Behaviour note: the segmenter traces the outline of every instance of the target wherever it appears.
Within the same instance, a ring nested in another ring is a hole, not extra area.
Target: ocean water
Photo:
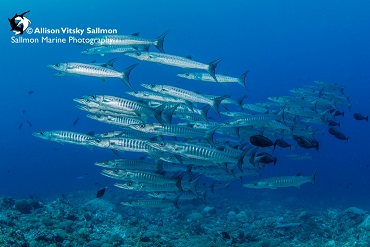
[[[268,167],[261,172],[263,177],[293,175],[300,172],[307,177],[317,168],[316,185],[304,184],[301,189],[287,188],[272,190],[251,190],[243,187],[237,181],[231,185],[231,192],[220,191],[217,196],[252,205],[261,196],[264,200],[292,200],[298,204],[321,208],[354,206],[369,210],[370,171],[369,150],[370,131],[368,122],[354,120],[353,113],[358,111],[366,116],[370,113],[369,83],[370,51],[370,20],[368,16],[369,1],[240,1],[142,1],[41,1],[28,2],[1,1],[0,5],[1,21],[1,96],[0,181],[0,195],[16,198],[47,198],[83,191],[93,191],[105,186],[124,197],[126,192],[113,186],[114,181],[99,175],[101,168],[93,166],[93,162],[117,158],[110,150],[96,148],[92,151],[84,147],[45,141],[32,136],[33,132],[48,130],[68,130],[84,133],[92,131],[101,132],[113,130],[117,128],[86,118],[86,113],[77,109],[72,99],[91,94],[105,94],[125,97],[125,91],[131,91],[119,79],[109,79],[105,82],[93,77],[54,77],[55,71],[46,66],[61,62],[103,62],[118,56],[114,54],[87,56],[79,53],[87,47],[75,44],[17,44],[10,42],[13,35],[6,18],[30,10],[27,16],[32,22],[30,27],[60,28],[64,27],[85,29],[91,27],[118,29],[118,35],[139,32],[142,37],[154,38],[170,29],[164,43],[166,53],[183,56],[190,55],[197,61],[209,62],[219,58],[224,58],[215,71],[237,76],[249,69],[246,91],[237,85],[223,85],[198,81],[188,81],[175,76],[184,69],[151,63],[139,62],[139,66],[132,71],[130,80],[134,90],[141,90],[140,83],[168,84],[191,90],[218,95],[230,94],[235,99],[247,94],[246,103],[265,102],[269,96],[290,95],[289,89],[311,84],[316,80],[335,82],[344,87],[345,94],[350,96],[352,107],[351,111],[345,109],[345,116],[339,119],[342,131],[350,138],[348,142],[335,139],[327,133],[315,135],[320,142],[320,151],[297,148],[298,153],[308,152],[313,156],[313,160],[293,161],[284,158],[288,151],[280,149],[273,152],[279,159],[277,165]],[[119,60],[114,64],[118,71],[138,62],[123,55],[118,55]],[[69,37],[65,34],[50,35],[25,34],[21,37]],[[125,152],[120,157],[137,158],[142,155]],[[71,124],[78,116],[80,121],[75,125]]]

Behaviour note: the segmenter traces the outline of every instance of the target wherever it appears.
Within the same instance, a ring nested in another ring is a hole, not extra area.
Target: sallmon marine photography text
[[[108,34],[117,34],[119,30],[115,29],[110,29],[97,27],[93,28],[92,27],[82,28],[73,28],[65,27],[57,28],[37,27],[33,29],[30,27],[27,28],[26,33],[34,36],[27,38],[20,36],[11,36],[11,43],[18,44],[25,44],[46,43],[51,44],[55,43],[64,44],[70,43],[74,44],[78,44],[93,45],[97,43],[104,42],[105,44],[109,44],[113,42],[112,38],[108,38],[103,36],[99,37],[89,38],[82,38],[81,36],[85,34],[101,35]],[[61,36],[48,36],[53,34],[62,35],[74,35],[69,37]],[[42,35],[41,37],[37,35]]]

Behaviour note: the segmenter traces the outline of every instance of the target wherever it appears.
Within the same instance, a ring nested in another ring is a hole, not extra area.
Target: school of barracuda
[[[117,126],[117,131],[89,134],[78,133],[64,130],[45,131],[33,133],[34,136],[50,141],[110,149],[116,153],[127,151],[143,153],[146,158],[134,159],[118,159],[96,162],[97,166],[103,167],[101,174],[117,180],[116,187],[128,190],[147,192],[151,199],[122,202],[123,206],[164,207],[171,205],[178,207],[180,201],[199,199],[206,203],[206,194],[227,186],[234,181],[240,181],[244,177],[256,176],[267,164],[277,164],[277,158],[272,155],[273,150],[281,148],[290,148],[294,142],[302,149],[319,149],[319,141],[314,137],[329,127],[329,133],[339,139],[349,140],[336,126],[341,126],[336,120],[336,116],[345,115],[340,110],[344,108],[351,108],[349,97],[345,95],[343,87],[335,83],[316,81],[314,84],[292,89],[289,96],[268,97],[269,101],[252,104],[243,103],[244,97],[235,100],[229,95],[214,95],[202,94],[169,85],[149,84],[141,84],[143,90],[126,92],[127,96],[95,95],[87,95],[74,99],[79,109],[88,112],[88,117],[106,124]],[[136,59],[184,68],[186,73],[177,75],[186,79],[225,84],[236,83],[246,88],[245,80],[248,70],[238,78],[215,73],[216,66],[222,59],[217,59],[207,64],[195,61],[190,58],[164,53],[163,42],[167,32],[155,39],[144,39],[137,34],[97,37],[93,47],[81,52],[86,55],[113,53],[120,53]],[[113,59],[105,63],[95,63],[87,64],[71,62],[48,65],[59,72],[56,76],[77,75],[94,76],[104,80],[108,77],[121,79],[128,87],[132,88],[128,77],[137,64],[132,65],[122,72],[115,70],[112,63],[117,59]],[[298,187],[302,184],[315,182],[316,171],[310,176],[289,176],[261,179],[243,184],[246,188],[277,188],[293,186]],[[312,159],[311,155],[307,153],[303,155],[292,153],[286,157],[297,160]],[[223,121],[217,121],[207,115],[211,108],[217,115],[227,119]],[[220,104],[226,109],[233,104],[238,111],[221,111]],[[155,46],[160,52],[149,52],[149,46]],[[207,72],[193,72],[189,69],[203,70]],[[200,179],[205,180],[203,184],[197,183]]]

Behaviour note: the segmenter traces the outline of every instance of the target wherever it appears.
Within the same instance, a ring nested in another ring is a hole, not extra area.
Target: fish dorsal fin
[[[297,176],[301,176],[301,172],[300,172],[295,175]]]
[[[140,34],[140,32],[134,32],[136,33],[132,33],[131,36],[139,36]]]
[[[194,58],[190,55],[186,55],[188,56],[184,56],[189,59],[193,59]]]

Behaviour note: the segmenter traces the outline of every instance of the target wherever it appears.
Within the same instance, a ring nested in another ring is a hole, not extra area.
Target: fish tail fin
[[[313,173],[310,178],[311,183],[314,184],[315,184],[316,180],[316,176],[317,168]]]
[[[177,103],[176,105],[168,109],[162,113],[162,117],[165,122],[170,123],[172,122],[172,118],[173,114],[179,105]]]
[[[103,67],[115,69],[114,66],[114,62],[118,60],[119,58],[117,57],[115,58],[114,58],[108,61],[101,66]]]
[[[231,96],[227,95],[223,95],[225,96],[218,97],[214,99],[212,105],[211,104],[212,109],[216,112],[218,116],[220,115],[219,110],[219,106],[222,100],[226,99],[224,98],[228,98]]]
[[[176,186],[182,191],[184,191],[182,185],[182,180],[184,176],[189,172],[187,171],[186,171],[182,173],[178,176],[177,175]]]
[[[191,102],[187,100],[185,100],[185,105],[192,111],[194,111],[193,107],[192,102]]]
[[[250,148],[245,148],[247,149],[244,149],[240,156],[239,155],[237,165],[240,171],[243,172],[243,164],[244,158],[246,154]]]
[[[339,121],[337,125],[338,125],[338,126],[339,128],[341,124],[340,123]]]
[[[216,131],[219,127],[220,126],[217,126],[211,129],[206,132],[205,138],[212,146],[216,145],[214,143],[214,135]]]
[[[278,159],[277,158],[276,156],[274,159],[274,165],[276,165]]]
[[[245,88],[246,89],[247,89],[246,85],[245,80],[246,77],[249,72],[249,70],[245,72],[239,77],[238,78],[238,84],[239,84]]]
[[[218,64],[222,59],[223,58],[219,58],[219,59],[213,61],[208,64],[208,70],[207,68],[208,73],[212,76],[215,81],[218,82],[216,78],[215,71],[216,68]]]
[[[155,45],[154,45],[160,52],[165,53],[163,46],[164,40],[169,31],[169,30],[165,32],[158,37],[157,37],[155,41]]]
[[[204,119],[207,123],[208,121],[208,116],[207,118],[208,111],[210,107],[209,105],[205,105],[205,106],[201,108],[201,115],[202,119]]]
[[[368,116],[365,118],[366,122],[368,122]]]
[[[181,194],[177,196],[174,200],[174,206],[178,209],[180,209],[178,203],[179,199],[181,195]]]
[[[166,106],[164,103],[163,105],[161,105],[155,108],[154,110],[155,112],[154,111],[154,116],[157,120],[159,123],[163,125],[164,123],[164,119],[162,117],[162,113]]]
[[[121,79],[125,85],[132,89],[132,87],[130,83],[129,82],[129,77],[130,73],[132,70],[133,69],[139,64],[137,63],[135,64],[134,64],[127,68],[122,72],[122,76]]]
[[[196,196],[199,197],[196,191],[196,187],[198,182],[202,175],[201,174],[197,176],[193,179],[192,180],[190,183],[191,187],[190,188],[191,192]]]
[[[208,189],[208,187],[206,187],[203,191],[199,193],[199,197],[202,201],[205,205],[206,203],[206,193]]]
[[[242,108],[243,100],[249,96],[246,95],[244,95],[236,101],[238,105],[241,109],[243,112],[244,110],[243,106]]]

